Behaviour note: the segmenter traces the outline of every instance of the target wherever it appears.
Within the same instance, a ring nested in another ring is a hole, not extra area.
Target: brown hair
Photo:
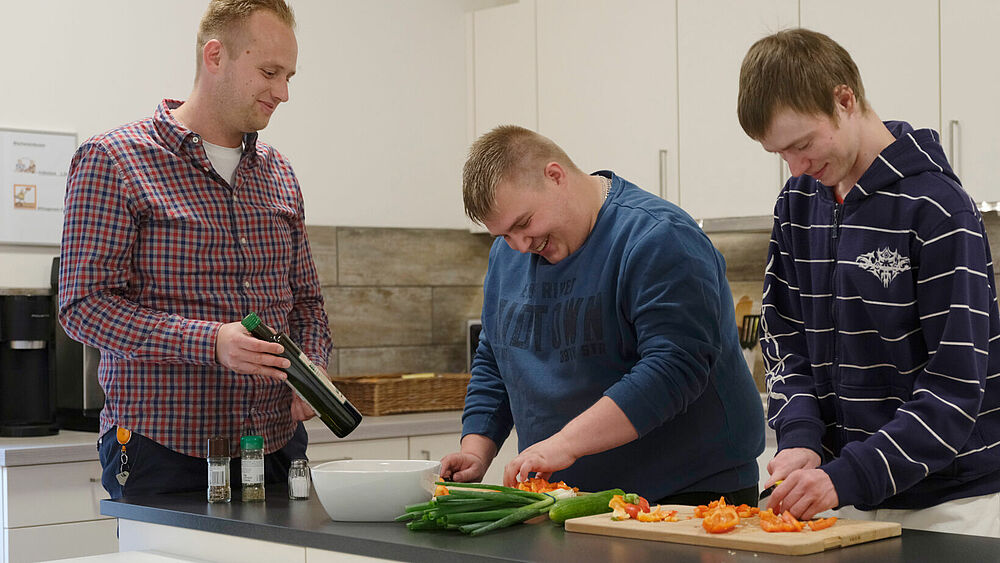
[[[533,176],[537,174],[537,180],[541,180],[543,167],[553,160],[571,171],[580,172],[578,168],[563,150],[551,140],[531,130],[515,125],[501,125],[478,138],[472,145],[463,168],[463,196],[466,215],[475,222],[481,224],[492,214],[496,198],[496,186],[505,179],[533,186],[539,184]]]
[[[265,10],[270,12],[291,29],[295,29],[295,16],[290,6],[283,0],[211,0],[199,26],[196,49],[196,70],[200,73],[202,52],[206,43],[213,39],[218,39],[234,55],[239,49],[232,44],[235,33],[240,30],[250,16],[258,10]]]
[[[863,113],[869,110],[858,68],[847,51],[825,34],[801,28],[779,31],[759,40],[751,46],[742,63],[739,80],[738,111],[739,122],[748,136],[758,140],[766,135],[775,114],[782,109],[790,109],[809,115],[822,114],[836,119],[834,93],[836,86],[845,85],[853,91]]]

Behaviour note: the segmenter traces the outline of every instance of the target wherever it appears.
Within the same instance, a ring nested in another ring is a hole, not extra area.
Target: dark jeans
[[[127,494],[131,497],[155,494],[207,490],[207,460],[181,454],[167,448],[144,436],[133,432],[126,448],[128,477],[124,485],[120,485],[116,477],[121,470],[121,448],[116,439],[116,428],[113,427],[98,440],[98,448],[100,460],[103,469],[102,484],[114,500]],[[308,436],[301,421],[288,443],[280,449],[265,456],[264,465],[265,483],[285,483],[292,459],[305,458]],[[239,498],[241,483],[240,458],[232,458],[230,468],[231,484],[234,498]]]
[[[652,504],[671,504],[690,505],[694,506],[701,505],[708,505],[711,501],[715,501],[724,496],[727,504],[734,505],[746,504],[752,507],[757,506],[759,492],[758,485],[730,492],[688,492],[671,495],[659,500]]]

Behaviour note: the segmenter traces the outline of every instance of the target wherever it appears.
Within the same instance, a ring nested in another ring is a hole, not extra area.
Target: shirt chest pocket
[[[296,226],[300,219],[294,209],[279,202],[266,202],[241,210],[245,222],[241,221],[240,233],[238,237],[252,254],[254,262],[266,271],[287,271],[302,241],[298,238]]]
[[[231,215],[224,209],[196,203],[174,200],[161,205],[150,206],[142,222],[152,242],[166,242],[169,237],[174,238],[174,244],[182,242],[175,237],[192,237],[200,245],[217,246],[225,241]]]

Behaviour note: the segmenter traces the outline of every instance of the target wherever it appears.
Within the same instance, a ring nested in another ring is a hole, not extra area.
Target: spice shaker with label
[[[291,464],[288,475],[288,488],[289,498],[295,500],[308,499],[310,492],[310,476],[308,462],[306,459],[294,459]]]
[[[222,436],[214,436],[209,439],[208,446],[209,451],[207,460],[208,468],[208,478],[207,499],[208,503],[227,503],[231,501],[229,438]]]
[[[242,502],[257,502],[265,500],[264,477],[263,437],[255,435],[241,437],[241,466]]]

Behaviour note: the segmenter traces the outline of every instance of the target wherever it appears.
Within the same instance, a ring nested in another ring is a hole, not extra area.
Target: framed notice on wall
[[[17,244],[60,245],[61,237],[66,181],[70,163],[77,146],[77,134],[18,130],[0,128],[0,243]]]

